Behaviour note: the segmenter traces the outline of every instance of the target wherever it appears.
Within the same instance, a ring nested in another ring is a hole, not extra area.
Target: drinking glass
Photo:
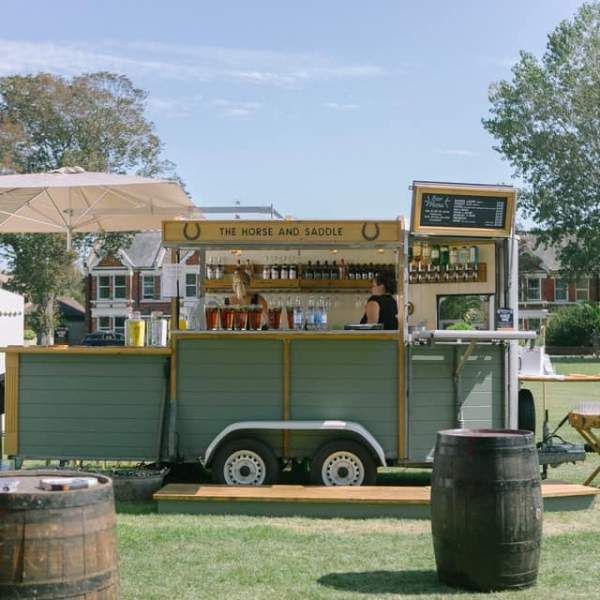
[[[207,330],[217,330],[218,328],[219,307],[216,303],[207,304],[205,308],[206,321],[207,325]]]

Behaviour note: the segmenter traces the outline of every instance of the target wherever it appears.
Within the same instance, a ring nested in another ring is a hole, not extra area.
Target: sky
[[[346,0],[287,2],[271,0],[204,2],[189,0],[32,1],[3,3],[0,18],[0,76],[44,71],[69,76],[103,69],[125,74],[149,93],[147,112],[165,146],[164,156],[173,161],[197,205],[272,205],[283,215],[314,219],[387,218],[410,214],[410,183],[415,180],[516,184],[510,167],[492,147],[494,142],[480,123],[489,110],[488,89],[491,82],[510,78],[510,70],[522,49],[541,57],[549,34],[563,19],[570,18],[583,2],[572,0],[385,0],[369,2]]]

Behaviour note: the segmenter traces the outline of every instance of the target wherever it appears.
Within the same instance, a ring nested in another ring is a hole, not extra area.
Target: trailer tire
[[[312,459],[310,474],[311,482],[316,485],[335,486],[349,486],[372,485],[376,482],[377,471],[376,463],[370,450],[363,445],[353,440],[342,439],[328,442],[318,449]]]
[[[532,431],[535,435],[536,425],[536,415],[534,398],[532,392],[528,389],[519,389],[518,404],[518,428],[521,430]]]
[[[239,438],[225,443],[216,451],[211,467],[213,481],[218,484],[255,486],[275,484],[280,470],[278,461],[272,449],[262,441],[252,438]]]

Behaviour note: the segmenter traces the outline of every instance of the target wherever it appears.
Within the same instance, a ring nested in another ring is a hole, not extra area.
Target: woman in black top
[[[396,300],[394,296],[396,293],[396,281],[394,277],[388,274],[378,275],[372,281],[372,294],[368,300],[366,306],[365,313],[361,319],[361,323],[373,324],[378,323],[383,324],[383,329],[388,330],[394,330],[398,329],[398,309]]]

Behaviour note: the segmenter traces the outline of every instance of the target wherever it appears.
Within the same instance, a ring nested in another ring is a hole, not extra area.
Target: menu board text
[[[439,193],[423,193],[422,198],[420,221],[420,226],[437,227],[468,228],[500,230],[505,228],[508,198],[506,197],[447,194]]]

